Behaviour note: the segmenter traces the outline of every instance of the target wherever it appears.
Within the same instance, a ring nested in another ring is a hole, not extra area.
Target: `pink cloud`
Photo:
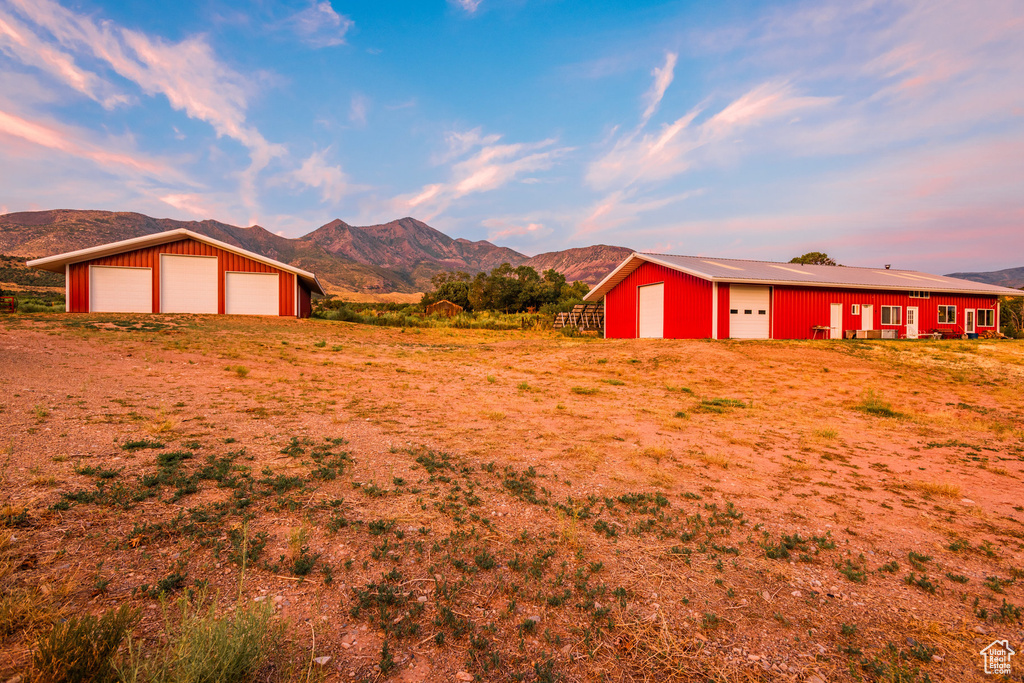
[[[102,167],[124,170],[155,176],[180,176],[166,165],[125,153],[114,152],[85,140],[80,136],[68,130],[31,121],[0,110],[0,133],[46,148],[59,151],[69,155],[89,160]]]

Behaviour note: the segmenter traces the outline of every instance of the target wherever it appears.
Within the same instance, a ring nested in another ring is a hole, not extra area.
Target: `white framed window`
[[[994,327],[995,321],[995,313],[994,309],[977,309],[977,327]]]
[[[909,298],[921,298],[926,299],[930,298],[930,292],[926,291],[909,291]]]
[[[858,304],[851,304],[850,314],[853,315],[860,315],[860,305]]]
[[[898,306],[886,306],[884,304],[881,308],[881,325],[902,325],[902,307]]]
[[[955,305],[940,305],[938,308],[938,323],[943,324],[955,324],[957,321],[957,311]]]

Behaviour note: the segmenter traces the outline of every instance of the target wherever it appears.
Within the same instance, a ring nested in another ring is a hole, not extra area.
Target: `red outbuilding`
[[[66,310],[70,312],[108,312],[238,314],[309,317],[311,310],[311,293],[324,294],[324,290],[314,274],[186,229],[177,229],[30,261],[27,266],[64,274],[66,279]]]
[[[588,302],[604,301],[606,338],[835,339],[850,335],[889,338],[915,338],[928,334],[959,335],[999,330],[998,296],[1023,296],[1018,290],[915,271],[816,265],[640,253],[630,255],[583,298]]]

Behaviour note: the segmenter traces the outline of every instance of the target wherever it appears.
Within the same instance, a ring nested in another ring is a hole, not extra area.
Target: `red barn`
[[[1022,291],[914,271],[838,266],[828,266],[640,253],[633,253],[583,298],[587,301],[604,301],[606,338],[708,338],[775,339],[842,338],[844,332],[855,331],[886,338],[913,338],[936,331],[946,334],[978,333],[999,328],[998,296],[1022,296]]]
[[[309,317],[311,310],[311,293],[324,294],[323,288],[314,274],[185,229],[178,229],[29,261],[28,266],[66,275],[66,310],[70,312],[109,312],[239,314]]]

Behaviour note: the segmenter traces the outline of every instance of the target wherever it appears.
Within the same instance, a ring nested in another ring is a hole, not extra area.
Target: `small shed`
[[[448,317],[452,317],[464,311],[463,307],[448,300],[441,300],[427,306],[425,310],[427,315],[431,315],[437,313]]]
[[[186,229],[177,229],[30,261],[27,266],[64,274],[66,279],[66,311],[74,312],[249,314],[308,318],[311,311],[311,293],[323,294],[324,290],[314,274]]]

